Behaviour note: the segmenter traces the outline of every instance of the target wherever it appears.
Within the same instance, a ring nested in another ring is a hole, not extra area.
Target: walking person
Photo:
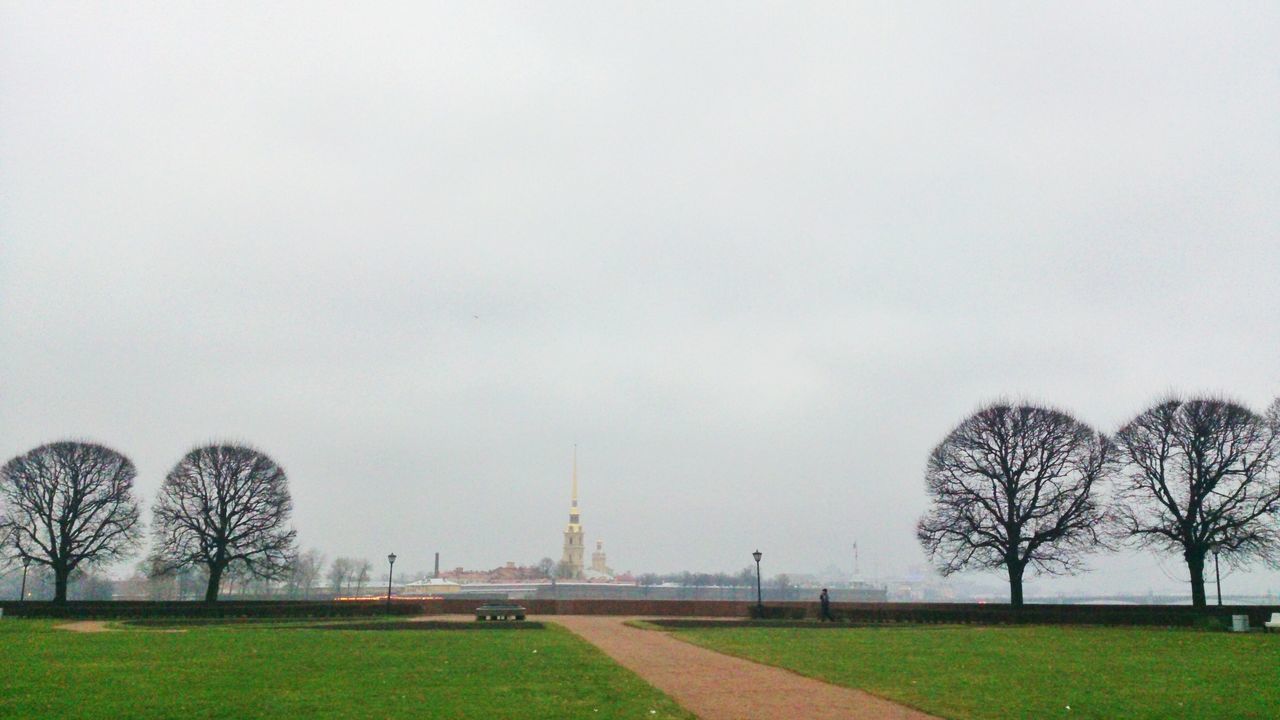
[[[820,599],[821,613],[820,620],[824,622],[827,621],[834,621],[835,620],[830,611],[830,597],[827,589],[823,588],[820,594],[819,601]]]

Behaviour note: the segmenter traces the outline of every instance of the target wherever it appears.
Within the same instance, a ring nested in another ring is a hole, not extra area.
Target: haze
[[[477,3],[329,6],[313,2],[227,5],[7,3],[0,12],[0,455],[6,458],[58,437],[88,437],[126,452],[137,464],[145,514],[164,474],[195,442],[243,439],[270,453],[289,471],[301,544],[333,555],[400,556],[405,570],[428,569],[437,550],[448,568],[559,558],[576,443],[587,543],[603,540],[617,571],[740,570],[760,547],[766,573],[850,569],[856,540],[864,575],[899,576],[925,563],[912,529],[926,507],[922,476],[928,452],[969,410],[996,397],[1046,401],[1108,432],[1168,391],[1223,393],[1261,410],[1280,393],[1280,6],[1262,3],[743,4]],[[1027,592],[1187,590],[1180,559],[1124,551],[1077,578],[1029,580]],[[1257,566],[1223,581],[1230,592],[1275,590],[1280,574]]]

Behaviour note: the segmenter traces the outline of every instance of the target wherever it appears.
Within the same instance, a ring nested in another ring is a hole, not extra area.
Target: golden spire
[[[580,517],[578,505],[578,481],[577,472],[576,443],[574,446],[573,459],[572,482],[572,490],[570,516],[570,526],[578,526],[580,522]]]

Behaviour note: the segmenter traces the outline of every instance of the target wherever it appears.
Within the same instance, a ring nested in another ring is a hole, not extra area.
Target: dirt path
[[[75,632],[89,633],[108,632],[112,630],[110,629],[105,621],[76,621],[57,625],[54,628]]]
[[[672,638],[669,633],[628,627],[624,623],[627,618],[603,616],[557,616],[543,618],[561,624],[593,644],[704,720],[848,719],[867,720],[939,720],[934,717],[857,690],[839,687],[783,670],[718,653]]]

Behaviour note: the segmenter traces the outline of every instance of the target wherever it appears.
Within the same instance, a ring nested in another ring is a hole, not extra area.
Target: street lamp
[[[396,554],[392,553],[387,556],[389,564],[389,572],[386,603],[387,613],[390,614],[391,604],[392,582],[394,567],[394,563],[397,558]]]
[[[761,585],[761,581],[760,562],[763,554],[757,549],[752,555],[757,566],[757,605],[760,617],[763,617],[763,612]]]
[[[1217,605],[1222,607],[1222,601],[1221,588],[1218,557],[1221,547],[1221,543],[1217,543],[1215,542],[1209,547],[1214,557],[1215,563],[1215,578],[1217,589]]]
[[[31,563],[30,557],[24,557],[22,558],[23,574],[21,583],[20,598],[19,597],[20,602],[25,602],[25,586],[28,569]]]

